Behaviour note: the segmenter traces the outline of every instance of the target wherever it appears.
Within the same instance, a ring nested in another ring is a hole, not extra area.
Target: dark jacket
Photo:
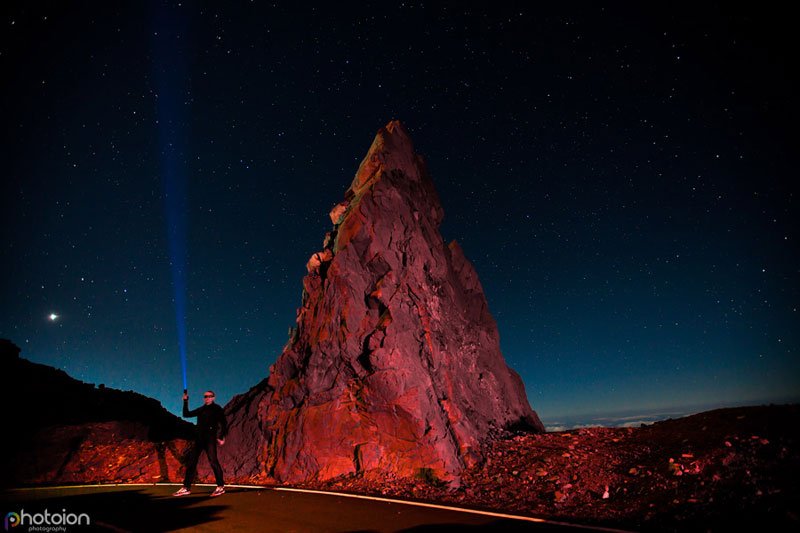
[[[221,406],[215,403],[208,405],[203,405],[196,409],[190,411],[188,407],[188,400],[184,400],[183,405],[183,417],[197,417],[197,437],[200,439],[207,439],[211,438],[224,439],[228,430],[224,410]]]

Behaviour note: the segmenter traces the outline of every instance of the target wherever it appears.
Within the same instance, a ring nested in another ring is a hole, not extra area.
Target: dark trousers
[[[186,472],[183,485],[188,489],[196,476],[197,465],[202,451],[206,452],[211,467],[214,473],[217,486],[224,486],[222,469],[217,457],[217,442],[215,438],[211,437],[209,438],[199,438],[195,441],[194,445],[189,454],[186,466]]]

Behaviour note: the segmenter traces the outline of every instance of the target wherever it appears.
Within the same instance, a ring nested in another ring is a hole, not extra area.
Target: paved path
[[[320,532],[423,532],[500,531],[509,532],[578,531],[587,529],[537,521],[519,520],[497,515],[484,515],[461,511],[318,493],[310,493],[264,488],[228,487],[226,495],[216,498],[208,497],[214,486],[194,486],[191,495],[177,498],[170,496],[179,486],[167,485],[106,485],[100,486],[12,489],[0,492],[2,517],[10,512],[43,513],[46,508],[51,513],[87,513],[95,530],[122,532],[136,531],[209,531]],[[66,531],[87,531],[87,527],[67,526]],[[29,528],[21,526],[14,531],[26,532]]]

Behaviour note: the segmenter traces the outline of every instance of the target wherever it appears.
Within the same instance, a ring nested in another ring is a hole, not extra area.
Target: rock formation
[[[8,340],[0,338],[0,375],[8,377],[4,390],[10,410],[8,439],[5,447],[10,449],[0,457],[0,485],[96,482],[131,482],[180,481],[185,473],[182,464],[186,448],[194,433],[193,425],[171,414],[156,400],[131,391],[123,391],[76,380],[61,370],[45,365],[34,363],[19,357],[20,349]]]
[[[416,154],[405,128],[394,120],[379,131],[343,199],[329,212],[334,227],[325,237],[322,250],[311,255],[303,283],[302,300],[290,338],[266,379],[225,406],[232,427],[222,460],[227,474],[235,478],[252,477],[287,482],[322,480],[353,473],[405,476],[420,475],[455,481],[463,468],[480,461],[479,443],[493,430],[513,426],[545,431],[529,404],[520,377],[506,365],[499,347],[499,335],[475,271],[456,242],[445,244],[438,230],[444,213],[422,157]]]

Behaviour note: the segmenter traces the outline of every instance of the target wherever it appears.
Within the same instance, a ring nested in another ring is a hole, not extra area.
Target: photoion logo
[[[48,532],[67,531],[65,526],[80,525],[90,525],[90,518],[88,514],[84,513],[78,514],[72,513],[68,513],[63,508],[61,513],[52,513],[47,509],[40,513],[28,513],[22,508],[19,513],[14,512],[10,512],[6,515],[4,524],[6,531],[21,525],[29,525],[28,531],[39,531]]]
[[[10,512],[6,515],[4,525],[5,523],[5,530],[8,531],[11,527],[15,527],[19,525],[20,519],[20,515],[14,512]]]

